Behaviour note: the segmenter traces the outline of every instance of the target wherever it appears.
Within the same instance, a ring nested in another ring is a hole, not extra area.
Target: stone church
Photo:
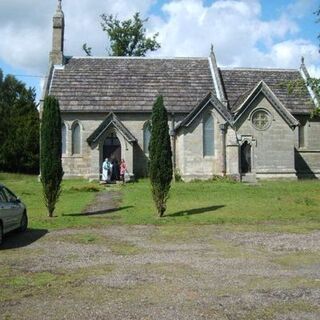
[[[108,57],[77,57],[64,55],[64,34],[65,22],[60,0],[53,21],[53,44],[47,81],[42,95],[52,94],[59,100],[62,120],[62,160],[65,177],[85,177],[91,179],[100,179],[103,159],[107,157],[118,161],[125,158],[130,174],[138,177],[147,176],[148,160],[148,146],[150,138],[150,123],[152,107],[157,95],[163,95],[168,114],[174,167],[184,180],[199,179],[209,179],[216,175],[231,176],[244,181],[253,179],[315,177],[320,176],[320,119],[311,117],[312,110],[318,105],[317,98],[306,82],[309,76],[303,60],[300,69],[222,68],[218,66],[213,49],[208,57],[180,58]]]

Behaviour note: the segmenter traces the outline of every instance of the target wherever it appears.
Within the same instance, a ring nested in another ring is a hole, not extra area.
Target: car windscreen
[[[7,199],[5,194],[2,188],[0,188],[0,202],[7,202]]]
[[[8,189],[4,187],[3,190],[5,194],[7,199],[8,199],[8,202],[16,201],[17,199],[17,197]]]

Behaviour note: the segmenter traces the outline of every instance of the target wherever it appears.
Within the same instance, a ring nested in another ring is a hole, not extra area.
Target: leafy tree
[[[173,172],[172,165],[172,155],[169,132],[167,111],[164,105],[162,96],[158,96],[154,104],[152,112],[152,119],[151,138],[149,146],[150,166],[149,172],[152,188],[152,194],[159,216],[162,217],[166,209],[166,202],[168,198]]]
[[[40,168],[41,168],[41,181],[43,188],[43,192],[45,204],[48,210],[49,217],[52,217],[58,200],[61,192],[61,183],[63,175],[62,163],[61,162],[62,150],[61,121],[60,110],[58,100],[52,96],[47,96],[44,101],[43,114],[42,112],[41,135]]]
[[[101,26],[104,32],[106,32],[110,42],[110,51],[108,50],[109,55],[114,56],[145,56],[148,51],[154,51],[160,48],[160,44],[157,42],[158,32],[151,37],[146,37],[146,30],[143,24],[149,20],[147,19],[141,19],[139,11],[133,15],[133,19],[121,21],[112,15],[101,14]],[[91,54],[91,48],[85,43],[82,48],[89,57]]]
[[[35,101],[36,95],[34,89],[27,89],[24,83],[20,82],[13,75],[8,75],[4,78],[0,68],[0,171],[18,172],[25,173],[39,173],[39,114],[37,109],[37,105]]]

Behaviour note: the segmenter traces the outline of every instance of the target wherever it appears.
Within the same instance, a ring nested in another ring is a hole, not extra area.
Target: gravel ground
[[[116,319],[158,319],[177,319],[276,320],[320,320],[320,231],[303,234],[231,231],[223,226],[178,226],[112,226],[96,229],[69,229],[44,233],[31,229],[25,234],[14,234],[8,237],[0,253],[0,319]],[[102,210],[113,210],[119,199],[119,193],[100,194],[94,205],[85,209],[87,214],[96,213]],[[109,207],[105,207],[106,197],[110,197],[107,202]]]

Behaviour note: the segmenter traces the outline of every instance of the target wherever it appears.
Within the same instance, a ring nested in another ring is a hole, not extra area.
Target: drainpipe
[[[170,132],[172,148],[172,155],[173,173],[173,179],[175,179],[176,160],[176,141],[174,128],[175,126],[175,115],[173,112],[171,115],[171,127]]]
[[[226,139],[227,125],[228,127],[227,123],[224,123],[219,125],[221,131],[222,139],[222,175],[225,176],[226,176]]]

